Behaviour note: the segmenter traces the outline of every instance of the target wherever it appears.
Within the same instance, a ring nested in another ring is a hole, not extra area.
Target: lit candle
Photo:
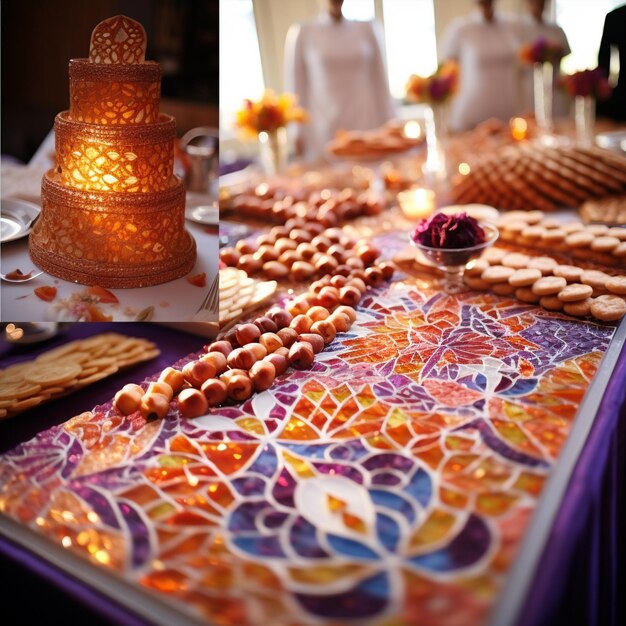
[[[413,219],[428,217],[435,211],[435,193],[433,190],[424,188],[415,188],[398,193],[398,201],[403,212],[408,218]]]
[[[517,141],[521,141],[525,139],[527,135],[527,123],[525,119],[518,117],[513,117],[510,122],[511,136]]]

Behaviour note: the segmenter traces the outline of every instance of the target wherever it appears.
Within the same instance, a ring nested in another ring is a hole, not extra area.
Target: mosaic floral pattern
[[[351,333],[334,342],[308,372],[289,372],[274,387],[239,406],[222,408],[195,420],[182,420],[174,407],[164,421],[148,423],[119,416],[107,404],[46,432],[0,458],[0,509],[95,563],[116,570],[128,580],[161,591],[181,607],[221,624],[344,624],[356,617],[368,624],[482,624],[486,620],[578,408],[612,336],[614,329],[556,315],[489,294],[448,297],[405,280],[376,291],[365,299]]]

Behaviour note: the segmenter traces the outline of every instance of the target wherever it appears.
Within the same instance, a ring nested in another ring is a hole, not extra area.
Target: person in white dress
[[[511,18],[495,12],[493,0],[476,0],[478,12],[454,20],[445,31],[441,43],[439,56],[441,61],[451,59],[459,63],[460,74],[458,91],[451,103],[449,126],[451,130],[463,132],[492,117],[505,122],[521,111],[519,95],[518,72],[518,52],[520,43]]]
[[[343,0],[324,0],[326,9],[314,20],[291,25],[285,44],[285,88],[298,96],[299,103],[310,113],[309,123],[298,125],[296,140],[296,150],[303,158],[310,161],[322,159],[326,156],[325,148],[339,130],[367,130],[379,127],[394,117],[394,108],[389,89],[386,69],[383,57],[381,37],[377,23],[346,20],[342,13]]]
[[[549,22],[543,17],[548,4],[547,0],[525,0],[526,12],[515,25],[522,45],[531,44],[539,38],[543,38],[552,43],[558,44],[562,50],[562,57],[570,54],[571,50],[564,30],[555,23]],[[553,116],[567,116],[570,103],[565,93],[558,87],[560,62],[554,65]],[[522,94],[524,111],[533,111],[534,105],[532,66],[524,65],[522,69]]]

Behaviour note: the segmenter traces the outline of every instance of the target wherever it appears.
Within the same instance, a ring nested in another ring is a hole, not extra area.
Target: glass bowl
[[[466,264],[470,261],[479,257],[485,249],[494,244],[498,238],[500,232],[493,224],[482,222],[481,225],[487,237],[485,242],[471,247],[454,249],[448,248],[436,248],[425,246],[414,241],[410,233],[408,241],[422,253],[424,257],[444,273],[443,290],[449,294],[459,293],[465,290],[463,276]]]

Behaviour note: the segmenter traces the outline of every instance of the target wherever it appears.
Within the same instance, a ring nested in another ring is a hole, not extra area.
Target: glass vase
[[[576,96],[574,104],[575,110],[575,122],[577,143],[581,146],[586,147],[591,147],[594,145],[595,137],[594,129],[595,125],[595,98],[592,96]]]
[[[445,145],[447,139],[448,127],[448,107],[446,103],[433,103],[425,109],[424,115],[427,152],[427,157],[423,168],[423,172],[426,183],[431,187],[435,189],[446,183],[447,178],[447,171]]]
[[[533,68],[534,108],[535,114],[535,118],[541,135],[549,135],[553,129],[552,105],[553,83],[553,65],[549,62],[543,63],[535,63]]]
[[[287,162],[287,133],[285,127],[281,127],[271,131],[263,131],[258,134],[260,154],[260,160],[262,168],[266,176],[276,175],[285,169]]]

